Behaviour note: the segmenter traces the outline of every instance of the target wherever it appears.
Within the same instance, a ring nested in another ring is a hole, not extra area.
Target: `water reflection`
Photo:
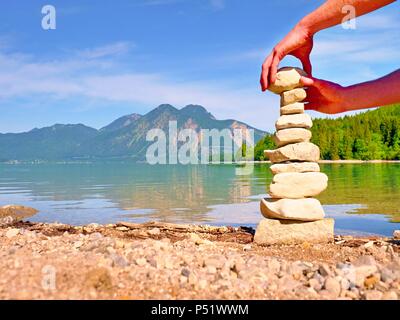
[[[357,204],[361,205],[348,213],[365,214],[382,214],[390,216],[391,221],[400,222],[400,163],[378,163],[376,164],[336,164],[322,165],[321,168],[329,177],[329,188],[319,198],[323,204]]]
[[[260,218],[258,206],[259,198],[265,195],[272,177],[267,165],[256,165],[252,176],[236,176],[234,165],[182,166],[151,166],[144,164],[115,162],[111,163],[18,165],[0,165],[0,205],[14,203],[32,206],[41,211],[35,218],[36,221],[57,221],[76,224],[95,222],[104,223],[126,220],[141,222],[151,220],[185,223],[199,223],[256,225]],[[327,173],[330,179],[329,188],[319,198],[325,206],[329,215],[336,215],[340,227],[357,230],[357,223],[349,223],[348,214],[371,214],[367,229],[359,226],[359,230],[375,232],[373,218],[386,224],[384,228],[380,227],[378,233],[388,233],[396,227],[390,225],[384,215],[388,215],[392,222],[400,220],[399,198],[400,164],[322,164],[322,171]]]

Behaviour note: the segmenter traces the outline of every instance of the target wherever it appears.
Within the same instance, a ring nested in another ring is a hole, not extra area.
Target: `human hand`
[[[306,110],[314,110],[322,113],[329,114],[335,114],[343,112],[348,111],[348,104],[350,100],[347,96],[346,88],[343,87],[338,84],[331,82],[314,78],[302,77],[301,80],[302,84],[307,87],[307,95],[305,107]]]
[[[311,76],[312,72],[312,67],[310,59],[310,55],[313,47],[313,36],[307,30],[307,29],[301,26],[296,26],[272,51],[270,55],[267,57],[262,66],[262,70],[260,82],[262,91],[266,91],[271,83],[274,83],[276,79],[276,75],[280,61],[287,55],[291,55],[298,58],[302,63],[304,71]]]

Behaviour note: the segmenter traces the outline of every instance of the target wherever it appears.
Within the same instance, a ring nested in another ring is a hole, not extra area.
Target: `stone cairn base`
[[[319,147],[310,142],[311,136],[312,119],[309,115],[304,113],[304,105],[303,101],[306,97],[306,91],[302,86],[300,79],[307,74],[302,70],[297,68],[285,67],[278,71],[276,81],[268,90],[281,95],[280,117],[276,123],[276,131],[274,139],[278,149],[265,151],[265,155],[272,163],[271,170],[274,176],[269,189],[270,198],[262,199],[260,206],[261,212],[264,218],[258,226],[254,239],[256,243],[268,245],[275,244],[293,244],[307,242],[327,242],[333,240],[334,230],[334,219],[324,219],[325,214],[320,202],[312,197],[317,196],[327,188],[328,178],[325,174],[320,172],[319,162],[320,152]]]

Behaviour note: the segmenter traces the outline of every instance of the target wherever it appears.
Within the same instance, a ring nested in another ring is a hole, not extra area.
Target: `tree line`
[[[398,105],[388,106],[358,114],[334,119],[314,119],[312,130],[312,142],[319,146],[321,151],[321,159],[328,160],[400,160],[400,104]],[[259,141],[255,147],[255,160],[266,160],[264,157],[264,150],[276,148],[272,134],[267,134],[264,138]]]

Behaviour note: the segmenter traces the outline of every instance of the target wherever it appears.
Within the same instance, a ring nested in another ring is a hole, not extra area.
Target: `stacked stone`
[[[324,242],[332,240],[334,223],[332,219],[324,219],[325,214],[320,202],[312,197],[317,196],[327,188],[328,178],[325,174],[320,172],[319,162],[320,152],[319,147],[310,142],[312,135],[310,130],[312,126],[312,120],[310,116],[304,113],[304,101],[307,94],[301,83],[301,76],[307,76],[302,69],[285,67],[279,70],[277,74],[275,83],[270,86],[269,90],[281,95],[280,117],[276,123],[276,132],[274,137],[278,150],[266,150],[265,154],[273,164],[270,169],[274,175],[269,191],[270,198],[261,200],[260,208],[264,218],[258,226],[254,241],[261,244],[279,244],[309,242]]]

